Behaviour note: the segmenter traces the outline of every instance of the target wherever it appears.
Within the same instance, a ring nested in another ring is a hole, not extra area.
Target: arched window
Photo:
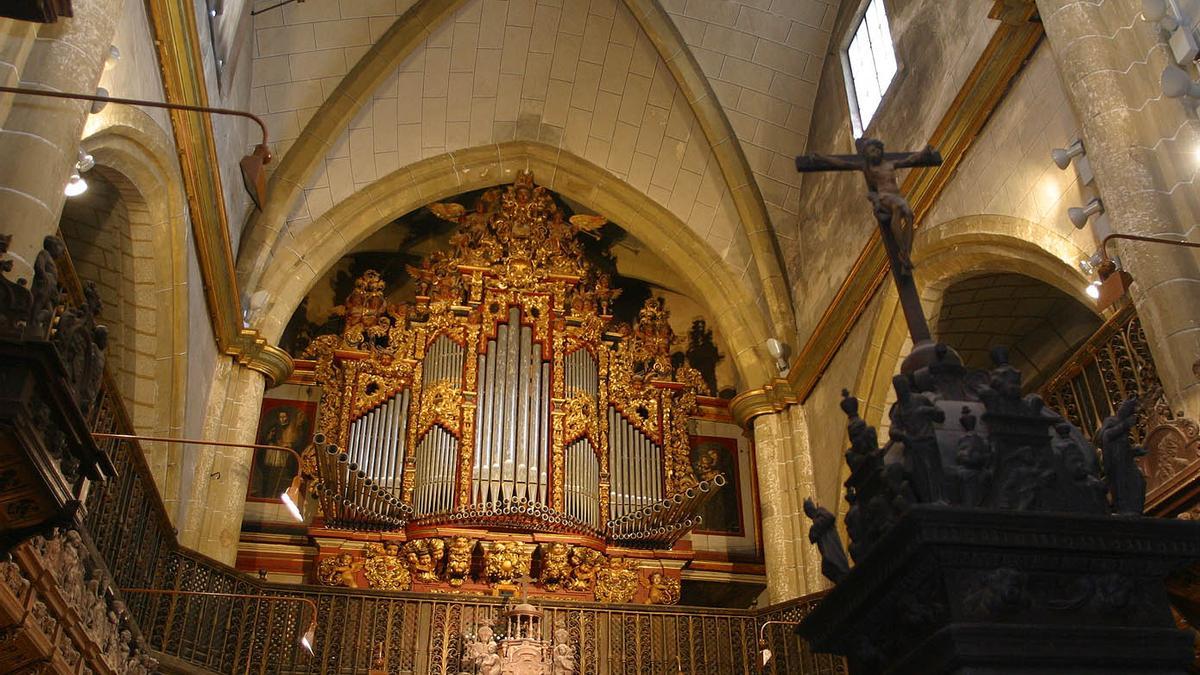
[[[869,0],[861,16],[850,34],[850,38],[843,52],[852,122],[856,137],[861,137],[870,123],[898,69],[892,38],[883,0]]]

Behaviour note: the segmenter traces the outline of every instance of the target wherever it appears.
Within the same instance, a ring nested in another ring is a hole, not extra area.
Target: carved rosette
[[[483,569],[486,580],[492,585],[511,583],[519,578],[529,576],[532,559],[533,546],[512,542],[489,542],[484,545]]]

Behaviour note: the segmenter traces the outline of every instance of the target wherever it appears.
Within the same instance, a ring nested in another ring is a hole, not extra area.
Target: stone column
[[[0,210],[7,222],[21,224],[15,230],[10,252],[15,262],[11,278],[31,278],[31,266],[45,235],[55,233],[65,197],[63,190],[77,157],[80,138],[90,106],[87,102],[0,94],[0,108],[11,106],[0,130],[0,163]],[[21,86],[67,92],[95,93],[120,15],[122,0],[75,0],[73,4],[74,17],[41,26],[18,77]],[[5,42],[21,39],[20,35],[0,35]],[[12,44],[12,52],[20,54],[22,45]],[[0,46],[0,52],[11,51]]]
[[[1159,28],[1141,19],[1141,0],[1037,0],[1037,6],[1067,91],[1081,125],[1084,143],[1114,232],[1196,240],[1200,201],[1196,199],[1195,179],[1200,170],[1200,123],[1189,117],[1182,102],[1164,97],[1159,83],[1163,69],[1174,60]],[[1200,377],[1194,367],[1200,357],[1200,256],[1193,250],[1158,244],[1114,242],[1109,255],[1117,254],[1133,277],[1132,298],[1144,327],[1169,401],[1194,419],[1200,414]]]
[[[767,581],[767,596],[770,603],[774,604],[822,590],[826,585],[820,571],[820,555],[807,538],[809,523],[803,511],[804,498],[815,497],[815,481],[806,425],[802,408],[792,406],[783,412],[755,417],[753,422]]]
[[[253,449],[197,446],[184,453],[185,484],[180,488],[179,539],[182,544],[227,564],[234,564],[239,541]],[[254,443],[265,381],[264,374],[239,365],[227,358],[220,358],[208,400],[202,438],[236,443]]]

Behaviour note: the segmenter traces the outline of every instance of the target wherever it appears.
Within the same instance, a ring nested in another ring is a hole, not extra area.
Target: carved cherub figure
[[[673,578],[661,572],[653,572],[645,585],[648,591],[647,599],[650,604],[675,605],[680,601],[681,595],[680,582]]]
[[[322,560],[318,568],[318,578],[322,584],[330,586],[342,586],[356,589],[357,583],[354,572],[361,567],[361,563],[357,563],[349,553],[342,553],[338,555]]]

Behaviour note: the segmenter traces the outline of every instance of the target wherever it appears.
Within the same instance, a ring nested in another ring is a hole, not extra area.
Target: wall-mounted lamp
[[[798,621],[771,620],[763,623],[759,628],[758,642],[760,661],[760,666],[764,667],[769,663],[773,656],[773,652],[769,649],[765,634],[765,629],[771,625],[785,625],[798,626],[802,623]]]
[[[311,657],[314,653],[314,648],[318,609],[314,601],[307,598],[295,596],[228,593],[147,588],[127,588],[121,590],[122,594],[130,594],[137,593],[153,595],[216,597],[239,599],[251,599],[269,602],[283,602],[300,603],[312,610],[312,615],[307,624],[305,630],[298,639],[298,643]]]
[[[111,70],[121,58],[121,54],[119,48],[115,45],[110,45],[108,54],[104,63],[104,70]]]
[[[64,194],[68,197],[76,197],[86,192],[88,188],[88,184],[82,177],[76,168],[70,176],[64,188]]]
[[[1103,260],[1102,254],[1098,252],[1087,258],[1081,259],[1078,264],[1079,268],[1085,275],[1092,275]]]
[[[1107,243],[1113,239],[1118,239],[1170,245],[1189,248],[1200,248],[1200,243],[1194,242],[1121,233],[1111,233],[1101,241],[1100,252],[1103,261],[1095,268],[1100,281],[1097,300],[1098,307],[1102,310],[1111,306],[1127,293],[1133,280],[1133,276],[1119,266],[1119,261],[1110,257],[1107,252]]]
[[[1194,82],[1188,72],[1176,65],[1169,65],[1164,68],[1161,77],[1161,85],[1164,96],[1172,98],[1200,99],[1200,83]]]
[[[1103,204],[1100,199],[1094,198],[1084,207],[1072,207],[1068,209],[1068,217],[1072,224],[1078,229],[1084,228],[1091,217],[1104,212]]]
[[[1090,185],[1094,180],[1094,174],[1091,169],[1082,140],[1076,139],[1066,148],[1056,148],[1051,151],[1051,157],[1057,167],[1061,170],[1066,170],[1074,160],[1075,168],[1081,184]]]
[[[787,359],[790,354],[790,346],[773,337],[766,340],[766,348],[771,357],[775,359],[775,363],[778,370],[781,375],[786,375],[790,368]]]
[[[1082,141],[1077,139],[1067,148],[1056,148],[1051,151],[1052,158],[1057,167],[1061,170],[1066,170],[1070,164],[1073,158],[1084,155],[1085,151]]]
[[[243,443],[165,437],[93,432],[92,436],[97,439],[129,440],[172,443],[191,445],[208,445],[208,446],[274,450],[289,453],[296,458],[297,472],[288,488],[279,496],[291,516],[298,521],[304,522],[302,488],[302,462],[300,454],[295,450],[286,446],[265,444]],[[314,442],[323,443],[325,438],[318,433],[314,438]]]
[[[75,165],[75,170],[81,173],[87,172],[95,166],[95,161],[93,156],[82,149],[79,149],[77,157],[77,161]]]
[[[269,163],[272,157],[268,145],[268,133],[264,122],[258,116],[248,112],[238,110],[114,97],[108,96],[106,91],[101,88],[102,95],[94,95],[49,91],[16,87],[0,86],[0,92],[44,97],[139,106],[245,117],[252,120],[260,127],[262,139],[251,154],[243,158],[239,164],[245,186],[256,208],[261,209],[265,199],[265,165]],[[99,112],[93,105],[92,113]]]
[[[1167,41],[1176,63],[1185,64],[1195,60],[1200,51],[1200,41],[1196,37],[1194,22],[1186,15],[1182,13],[1176,0],[1143,0],[1142,18],[1151,23],[1156,23],[1160,29],[1168,34]]]

